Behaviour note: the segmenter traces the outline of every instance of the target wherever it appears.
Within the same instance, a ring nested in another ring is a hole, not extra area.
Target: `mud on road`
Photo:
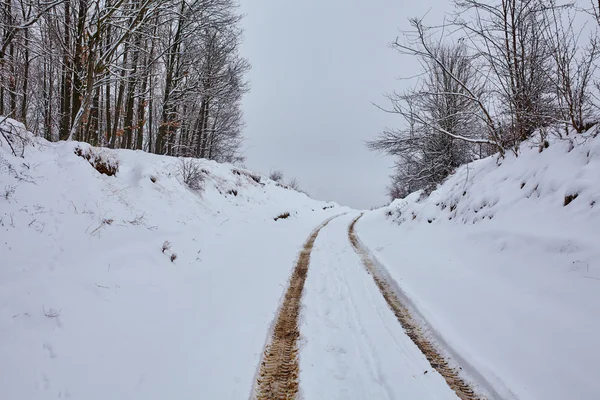
[[[271,338],[264,351],[257,380],[255,384],[254,395],[257,400],[276,399],[295,399],[298,392],[298,378],[299,372],[298,349],[297,341],[299,337],[298,320],[301,304],[302,293],[308,270],[311,252],[315,241],[321,229],[338,216],[334,216],[326,220],[314,230],[304,244],[289,282],[289,286],[279,311]]]
[[[361,245],[357,237],[354,229],[356,224],[362,215],[359,215],[350,225],[348,231],[348,236],[353,247],[362,260],[364,266],[372,277],[389,306],[397,318],[406,333],[410,338],[426,357],[432,367],[444,378],[449,386],[457,395],[461,400],[483,400],[472,389],[459,375],[458,371],[448,365],[448,363],[431,341],[427,339],[419,325],[411,315],[409,310],[400,300],[397,295],[375,265],[368,253]]]

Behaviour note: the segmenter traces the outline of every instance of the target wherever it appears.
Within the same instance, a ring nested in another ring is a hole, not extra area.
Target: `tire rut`
[[[446,360],[440,353],[431,341],[427,339],[419,325],[410,313],[407,307],[403,304],[389,284],[375,266],[369,255],[361,246],[355,232],[355,226],[362,215],[353,220],[349,227],[348,232],[349,239],[354,249],[360,257],[364,266],[368,272],[373,278],[381,293],[403,328],[405,332],[426,357],[430,364],[446,381],[449,386],[457,395],[461,400],[483,400],[483,398],[477,395],[473,390],[459,375],[458,371],[451,367]]]
[[[304,244],[289,282],[289,286],[285,295],[277,317],[272,335],[264,351],[254,391],[255,399],[261,400],[272,399],[295,399],[297,395],[299,386],[298,380],[299,372],[298,350],[297,341],[299,337],[298,318],[300,310],[302,293],[308,270],[311,252],[315,241],[321,229],[338,216],[334,216],[326,220],[313,231]]]

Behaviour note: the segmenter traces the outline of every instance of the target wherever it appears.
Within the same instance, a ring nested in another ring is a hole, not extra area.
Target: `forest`
[[[0,4],[0,115],[22,122],[28,130],[51,141],[62,140],[77,140],[104,147],[142,150],[158,154],[205,158],[225,162],[240,161],[243,121],[240,105],[242,97],[250,88],[244,76],[251,66],[239,53],[242,36],[237,2],[232,0],[7,0]]]

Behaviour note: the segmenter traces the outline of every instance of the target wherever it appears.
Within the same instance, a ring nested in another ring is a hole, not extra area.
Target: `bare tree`
[[[443,48],[440,44],[433,44],[429,39],[432,34],[429,28],[425,27],[421,19],[414,18],[409,21],[414,30],[406,43],[401,43],[397,40],[391,45],[401,53],[419,58],[425,65],[426,73],[432,73],[439,76],[446,81],[447,87],[435,87],[431,90],[425,86],[423,90],[415,92],[412,97],[418,98],[420,92],[430,97],[433,108],[437,97],[449,96],[454,101],[461,99],[462,105],[470,105],[469,110],[464,112],[460,111],[461,115],[456,115],[454,119],[461,118],[469,114],[482,125],[484,134],[474,137],[464,136],[456,132],[449,131],[444,127],[452,119],[446,119],[446,123],[442,124],[439,123],[445,116],[431,120],[419,112],[409,112],[413,121],[437,132],[455,139],[476,144],[489,145],[494,147],[503,155],[504,150],[501,126],[492,112],[492,106],[489,102],[485,91],[482,91],[482,85],[487,85],[489,81],[475,78],[474,69],[467,69],[468,82],[453,69],[460,65],[464,66],[473,63],[474,57],[467,59],[463,56],[447,57],[446,52],[437,50]],[[396,108],[393,112],[404,113],[406,110]],[[400,106],[401,102],[393,101],[395,107]],[[458,69],[465,72],[464,68]],[[457,49],[461,49],[460,45]]]
[[[596,33],[591,35],[587,44],[582,46],[582,31],[574,30],[575,13],[588,12],[600,23],[600,2],[593,0],[589,9],[578,9],[574,3],[558,4],[553,0],[453,0],[457,10],[451,22],[434,28],[425,26],[422,19],[409,19],[413,31],[405,33],[405,42],[396,40],[392,46],[403,54],[416,57],[422,67],[422,73],[413,88],[400,94],[388,95],[392,108],[384,110],[404,117],[402,128],[388,129],[368,144],[370,148],[396,157],[396,166],[388,192],[392,198],[402,197],[418,189],[431,190],[458,166],[473,159],[497,152],[503,157],[508,149],[518,156],[520,144],[538,131],[542,137],[550,130],[560,127],[583,132],[599,121],[597,100],[600,84],[594,82],[600,48]]]
[[[418,189],[431,190],[460,165],[473,159],[482,145],[497,145],[491,139],[478,137],[480,131],[485,131],[486,115],[481,113],[479,102],[483,102],[486,95],[483,85],[472,64],[472,58],[463,44],[445,45],[421,44],[427,49],[418,56],[424,71],[416,87],[402,94],[395,93],[388,96],[393,108],[387,111],[400,115],[404,120],[404,127],[397,129],[387,129],[376,139],[367,144],[370,149],[383,152],[396,157],[396,166],[390,190],[392,197],[404,195]],[[400,51],[405,52],[407,47],[401,47]]]
[[[545,33],[546,39],[551,46],[552,56],[554,63],[550,78],[556,90],[557,106],[558,113],[556,121],[570,126],[580,133],[585,131],[598,122],[597,107],[594,103],[594,96],[592,92],[594,74],[597,68],[596,62],[600,54],[600,48],[596,34],[590,36],[588,44],[584,47],[580,46],[582,30],[576,31],[574,26],[575,16],[566,8],[559,9],[553,8],[548,10],[546,17],[548,21]]]
[[[556,7],[551,1],[541,0],[500,0],[493,3],[477,0],[454,0],[459,11],[454,23],[463,29],[464,39],[485,61],[481,66],[482,73],[488,73],[491,78],[489,84],[493,86],[498,101],[496,107],[501,112],[501,136],[505,147],[512,146],[516,154],[520,143],[531,135],[535,129],[550,124],[555,111],[554,91],[549,78],[549,72],[551,68],[551,50],[543,34],[547,22],[543,15],[547,10]]]

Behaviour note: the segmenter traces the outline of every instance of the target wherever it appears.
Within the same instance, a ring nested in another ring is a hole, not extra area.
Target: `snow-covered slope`
[[[358,236],[396,282],[431,329],[431,334],[472,372],[471,376],[485,380],[491,393],[507,399],[600,399],[600,368],[597,361],[600,356],[600,137],[593,137],[595,131],[569,138],[551,140],[549,147],[540,152],[539,147],[530,143],[517,158],[512,154],[501,160],[491,157],[461,167],[429,196],[415,193],[384,208],[366,214],[357,225]]]
[[[311,200],[305,195],[285,188],[267,179],[229,165],[200,160],[204,178],[204,190],[195,192],[182,183],[179,159],[132,151],[95,149],[86,144],[73,142],[50,143],[23,133],[31,142],[24,148],[24,158],[13,156],[5,141],[0,147],[0,399],[74,398],[79,399],[199,399],[239,399],[248,397],[268,332],[298,251],[313,228],[327,217],[343,212],[343,206]],[[77,153],[92,154],[119,166],[115,176],[102,175]],[[274,220],[278,215],[289,212],[290,218]]]
[[[348,241],[348,225],[359,213],[334,204],[316,201],[266,178],[233,166],[198,159],[202,189],[193,191],[183,180],[181,160],[134,151],[98,149],[76,142],[51,143],[31,136],[11,121],[29,143],[22,148],[14,141],[16,156],[0,135],[0,399],[199,399],[246,399],[250,395],[266,340],[299,251],[313,229],[328,218],[348,212],[324,228],[316,240],[306,283],[300,323],[300,392],[307,398],[454,398],[454,394],[409,339]],[[427,325],[432,340],[462,368],[466,378],[490,398],[530,400],[596,399],[600,396],[600,218],[600,139],[591,133],[553,141],[542,151],[533,143],[517,157],[489,158],[461,167],[428,197],[418,192],[385,208],[366,213],[355,227],[363,246],[371,250],[377,264],[401,291],[417,319]]]

